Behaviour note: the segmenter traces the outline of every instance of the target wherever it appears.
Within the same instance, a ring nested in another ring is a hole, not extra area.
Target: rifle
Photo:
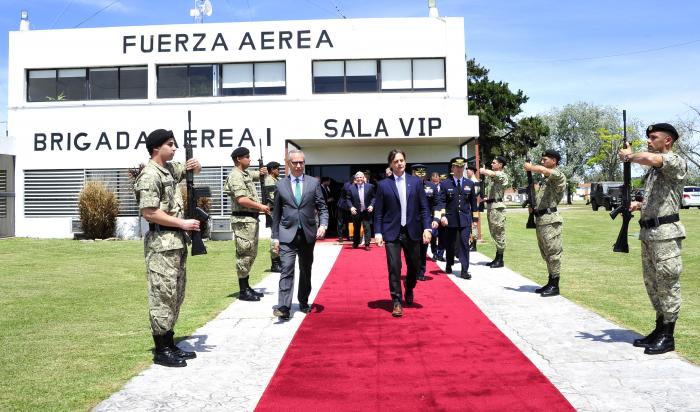
[[[631,166],[630,162],[623,162],[623,180],[621,204],[617,208],[610,212],[610,217],[614,220],[618,214],[622,214],[622,225],[616,241],[613,247],[613,252],[628,253],[629,251],[628,240],[628,231],[629,223],[633,216],[629,209],[631,201],[630,197],[631,189]],[[623,110],[623,147],[628,148],[629,144],[627,139],[626,126],[626,110]]]
[[[261,202],[262,204],[266,204],[268,203],[268,199],[266,187],[264,184],[264,180],[260,179],[261,197]],[[258,161],[259,170],[263,168],[265,166],[264,164],[262,146],[261,139],[259,138],[260,157]]]
[[[201,208],[197,206],[198,199],[202,197],[211,197],[211,192],[209,186],[201,187],[194,187],[194,174],[192,170],[186,170],[186,176],[187,198],[187,211],[186,218],[199,220],[201,225],[209,219],[209,215]],[[192,244],[191,255],[194,256],[203,254],[207,254],[207,250],[203,242],[201,231],[192,231],[191,236]],[[188,110],[188,128],[185,141],[186,160],[193,159],[193,153],[191,141],[191,111]]]
[[[536,228],[534,212],[535,208],[534,181],[531,170],[526,172],[528,184],[527,189],[527,199],[526,203],[530,210],[526,226],[527,229],[531,229]],[[528,155],[525,160],[529,163],[532,162]]]

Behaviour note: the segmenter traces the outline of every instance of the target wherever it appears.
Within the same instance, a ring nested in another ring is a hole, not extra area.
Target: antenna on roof
[[[204,16],[211,17],[213,10],[211,0],[194,0],[194,8],[190,10],[190,16],[194,18],[194,23],[204,23]]]
[[[436,4],[436,0],[428,0],[429,13],[429,17],[439,17],[438,10]]]
[[[21,18],[19,30],[22,31],[29,31],[30,29],[30,24],[28,16],[28,11],[26,10],[21,10]]]

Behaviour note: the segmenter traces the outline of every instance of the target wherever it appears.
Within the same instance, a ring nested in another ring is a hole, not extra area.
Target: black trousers
[[[469,238],[471,231],[471,227],[446,227],[446,265],[450,266],[454,265],[455,249],[457,249],[459,259],[461,263],[462,273],[467,273],[469,266]]]
[[[362,226],[364,233],[364,244],[369,246],[371,236],[370,215],[366,210],[353,215],[352,214],[353,228],[353,246],[356,247],[360,244],[361,241],[360,226]]]
[[[402,249],[406,260],[407,272],[405,286],[407,290],[411,290],[417,285],[416,276],[419,269],[420,249],[421,240],[411,240],[407,232],[405,227],[402,227],[399,236],[395,241],[386,241],[386,254],[389,278],[389,283],[390,293],[393,303],[401,303],[402,299],[401,276],[402,263],[401,254]]]
[[[301,303],[308,303],[308,298],[311,291],[311,271],[314,258],[313,254],[315,245],[315,241],[309,243],[307,242],[302,229],[298,229],[295,238],[289,243],[280,243],[280,250],[281,270],[280,277],[278,302],[279,306],[284,306],[291,308],[294,283],[295,267],[295,263],[298,256],[299,261],[299,276],[298,301]]]

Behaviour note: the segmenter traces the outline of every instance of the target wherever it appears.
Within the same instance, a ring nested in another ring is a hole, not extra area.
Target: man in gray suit
[[[300,274],[298,296],[300,311],[310,313],[308,298],[311,291],[311,272],[316,239],[324,237],[328,222],[328,212],[319,180],[304,173],[305,167],[304,153],[299,150],[291,150],[288,156],[290,176],[278,182],[272,217],[272,240],[274,249],[279,252],[281,260],[278,307],[272,313],[282,320],[289,319],[294,284],[295,262],[298,255]],[[320,224],[317,228],[316,217],[317,212]]]

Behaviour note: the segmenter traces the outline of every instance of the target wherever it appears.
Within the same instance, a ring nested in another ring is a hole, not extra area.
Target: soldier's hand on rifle
[[[260,204],[259,209],[259,211],[263,212],[266,214],[270,215],[271,213],[270,207],[266,205],[262,204]]]
[[[183,219],[181,225],[180,223],[180,228],[186,231],[199,231],[200,229],[200,224],[199,220],[193,219]]]
[[[620,161],[625,162],[629,161],[629,156],[633,155],[632,154],[632,150],[629,148],[622,148],[618,153],[618,157]]]
[[[200,171],[201,170],[201,166],[198,160],[197,160],[193,158],[186,161],[186,170],[192,170],[196,172]]]
[[[525,162],[524,165],[524,170],[527,171],[532,171],[533,165],[533,164],[529,162]]]
[[[260,175],[264,176],[268,174],[268,172],[267,167],[262,167],[259,169]]]
[[[630,204],[629,211],[632,212],[636,211],[641,210],[641,207],[642,203],[638,201],[631,201]]]

